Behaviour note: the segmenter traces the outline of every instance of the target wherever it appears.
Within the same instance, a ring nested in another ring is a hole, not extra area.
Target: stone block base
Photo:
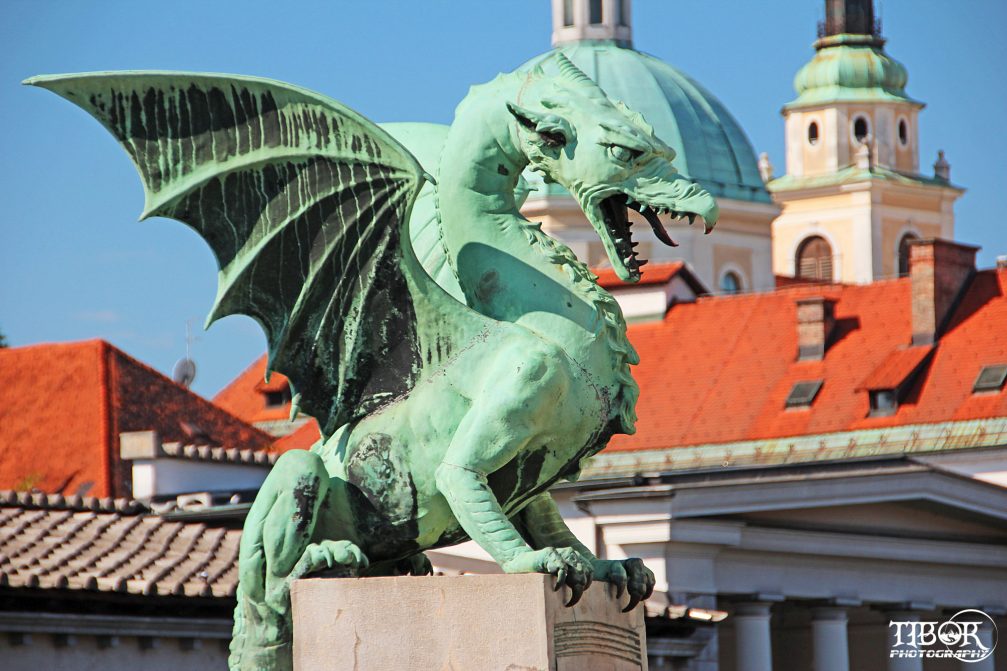
[[[619,604],[610,585],[595,582],[573,608],[563,606],[569,590],[552,591],[552,576],[531,574],[442,577],[406,577],[351,579],[308,579],[295,582],[292,592],[294,635],[294,671],[647,671],[643,607],[626,614],[620,612],[628,600],[624,595]]]

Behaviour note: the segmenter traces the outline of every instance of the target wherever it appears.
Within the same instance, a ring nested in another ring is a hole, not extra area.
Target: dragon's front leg
[[[593,580],[593,566],[589,560],[570,547],[543,547],[537,550],[529,545],[505,514],[489,486],[485,474],[467,467],[442,463],[437,472],[438,489],[444,494],[461,526],[472,539],[488,552],[506,573],[547,573],[557,576],[557,588],[566,585],[572,589],[572,597],[567,605],[575,604]]]
[[[488,475],[506,467],[513,467],[517,456],[528,448],[539,427],[552,419],[548,402],[561,398],[569,387],[569,377],[555,366],[556,354],[548,350],[536,352],[534,343],[511,342],[513,349],[497,351],[495,359],[482,372],[483,388],[461,421],[449,447],[436,471],[436,484],[463,530],[478,544],[508,573],[540,572],[556,575],[558,587],[565,584],[572,589],[571,606],[592,582],[593,568],[588,559],[568,546],[533,548],[516,528],[502,508],[488,482]],[[515,369],[514,360],[523,363]]]
[[[522,520],[529,535],[536,546],[558,546],[571,548],[587,559],[592,565],[594,579],[616,585],[618,598],[625,591],[629,593],[630,600],[623,612],[628,612],[637,606],[641,600],[647,599],[653,592],[656,582],[653,572],[645,566],[641,559],[633,558],[622,560],[611,560],[599,559],[585,546],[576,537],[566,525],[551,495],[547,491],[534,498],[521,512]]]

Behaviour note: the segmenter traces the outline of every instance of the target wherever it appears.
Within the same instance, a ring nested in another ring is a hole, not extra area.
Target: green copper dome
[[[813,59],[802,67],[795,77],[794,86],[799,98],[787,104],[787,108],[837,102],[916,102],[907,96],[905,89],[908,78],[907,70],[903,65],[886,54],[882,49],[883,41],[879,38],[867,35],[839,34],[823,38],[816,43],[817,52]]]
[[[620,100],[643,116],[654,128],[656,135],[676,151],[675,167],[686,177],[697,182],[715,196],[752,201],[771,202],[761,178],[753,147],[738,123],[717,98],[695,81],[661,60],[610,41],[581,41],[563,45],[528,61],[519,69],[529,69],[539,64],[548,74],[556,72],[556,54],[562,53],[596,82],[611,98]],[[532,175],[529,180],[539,193],[554,194],[565,193],[557,184],[544,185]]]

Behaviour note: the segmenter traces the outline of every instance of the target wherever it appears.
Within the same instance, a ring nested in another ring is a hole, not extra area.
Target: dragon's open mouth
[[[679,246],[671,237],[660,219],[660,215],[665,214],[670,215],[672,221],[687,217],[689,225],[693,224],[698,213],[689,211],[680,211],[664,206],[638,202],[633,196],[619,193],[600,200],[596,211],[603,223],[609,239],[602,238],[611,261],[618,271],[620,266],[624,269],[626,273],[617,273],[626,280],[634,283],[641,278],[641,269],[648,261],[639,257],[635,249],[639,243],[633,240],[632,223],[629,218],[628,210],[632,209],[640,213],[650,225],[656,237],[666,245],[674,247]],[[706,233],[712,229],[712,225],[708,222]]]

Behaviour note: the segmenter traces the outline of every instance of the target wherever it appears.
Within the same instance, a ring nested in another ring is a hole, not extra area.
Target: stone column
[[[921,657],[910,658],[888,657],[888,671],[923,671],[923,661]],[[920,617],[917,612],[909,611],[887,611],[889,621],[919,621]],[[888,643],[886,654],[890,655],[892,650],[905,649],[895,647],[897,640],[897,634],[896,627],[888,626]],[[903,643],[906,639],[908,632],[903,632]]]
[[[771,633],[770,628],[771,604],[766,602],[746,602],[737,604],[734,616],[737,667],[738,671],[772,671]]]
[[[812,615],[813,667],[814,671],[849,671],[849,659],[847,629],[847,613],[845,608],[837,607],[820,607],[814,609]]]

